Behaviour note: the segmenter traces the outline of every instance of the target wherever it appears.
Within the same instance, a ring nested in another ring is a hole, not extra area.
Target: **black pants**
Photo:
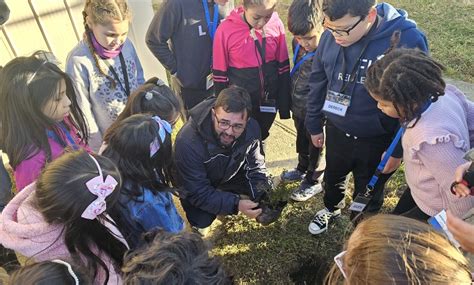
[[[312,144],[310,135],[307,130],[304,119],[299,118],[294,116],[293,118],[295,127],[297,132],[296,143],[296,150],[298,154],[298,162],[297,169],[302,172],[306,173],[305,178],[308,183],[313,184],[316,182],[313,176],[315,171],[318,167],[322,148],[317,148]]]
[[[3,210],[7,203],[9,202],[13,195],[11,191],[12,184],[8,173],[5,168],[2,159],[0,152],[0,212]],[[6,273],[11,273],[15,270],[20,267],[19,263],[15,254],[14,251],[3,247],[4,246],[0,245],[0,265],[8,272]]]
[[[0,212],[4,210],[3,209],[13,196],[11,189],[12,187],[11,181],[8,173],[4,166],[3,161],[1,155],[1,151],[0,154]]]
[[[171,76],[171,87],[174,92],[181,97],[184,105],[185,110],[188,111],[208,97],[214,95],[214,88],[210,88],[209,90],[201,89],[184,88],[178,81],[174,76]]]
[[[425,222],[430,218],[430,216],[424,213],[416,204],[411,194],[411,192],[410,188],[407,188],[404,192],[395,208],[392,213],[396,215],[399,215],[407,217]]]
[[[263,191],[257,192],[255,193],[256,197],[253,199],[251,191],[249,188],[249,184],[248,180],[245,176],[244,170],[241,170],[229,181],[218,186],[216,191],[220,191],[229,192],[239,195],[244,195],[255,201],[260,201],[266,193]],[[196,207],[190,203],[185,199],[181,199],[181,203],[184,210],[186,214],[187,219],[191,225],[200,228],[205,228],[211,225],[214,220],[216,219],[216,215],[208,212]]]
[[[365,193],[366,187],[369,181],[373,175],[381,159],[383,153],[391,142],[391,136],[387,135],[367,138],[357,138],[349,136],[328,122],[326,128],[326,164],[324,180],[324,190],[325,188],[324,201],[325,205],[330,211],[334,211],[336,205],[344,198],[346,177],[351,171],[353,174],[355,187],[353,195],[354,199],[358,193]],[[375,212],[379,210],[383,204],[384,192],[384,185],[393,173],[388,174],[381,174],[374,188],[375,188],[371,202],[367,207],[366,211]]]
[[[275,119],[276,115],[275,113],[268,113],[260,112],[260,110],[254,108],[252,111],[252,116],[259,124],[261,131],[261,139],[262,141],[266,139],[269,135],[269,131]]]

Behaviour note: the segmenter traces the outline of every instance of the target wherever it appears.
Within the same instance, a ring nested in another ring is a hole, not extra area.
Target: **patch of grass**
[[[408,11],[410,17],[416,21],[421,30],[425,32],[429,42],[431,55],[447,67],[446,76],[465,81],[474,82],[474,41],[474,2],[471,0],[452,0],[448,1],[444,0],[389,0],[396,7],[402,8]]]
[[[228,269],[235,276],[237,284],[290,284],[294,283],[301,284],[305,282],[308,284],[321,283],[331,263],[332,258],[340,251],[344,238],[350,231],[351,225],[347,217],[342,217],[329,227],[328,232],[320,236],[311,236],[307,229],[309,221],[313,218],[313,214],[323,206],[320,195],[318,199],[314,199],[306,203],[296,203],[290,202],[282,213],[282,217],[276,222],[266,227],[260,225],[241,215],[227,217],[224,222],[212,237],[214,246],[213,253],[222,257]],[[277,190],[288,193],[298,185],[297,183],[280,185]]]

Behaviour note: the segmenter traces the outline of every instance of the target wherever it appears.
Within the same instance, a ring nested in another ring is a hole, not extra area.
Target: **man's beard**
[[[234,143],[236,139],[235,136],[229,135],[227,135],[223,132],[218,135],[218,140],[221,146],[226,147],[231,147],[233,143]],[[225,137],[230,138],[232,138],[232,140],[231,142],[227,144],[223,142],[223,138]]]

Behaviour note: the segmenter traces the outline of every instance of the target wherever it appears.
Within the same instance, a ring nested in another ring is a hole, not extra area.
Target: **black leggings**
[[[397,205],[392,213],[396,215],[399,215],[407,217],[425,222],[430,218],[430,216],[424,213],[416,204],[411,194],[411,190],[407,187],[400,199]]]

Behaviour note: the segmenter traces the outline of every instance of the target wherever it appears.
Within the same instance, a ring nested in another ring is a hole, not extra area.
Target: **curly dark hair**
[[[232,278],[225,272],[221,263],[217,257],[212,256],[208,253],[209,248],[199,235],[195,233],[185,232],[178,234],[169,233],[162,230],[156,230],[145,235],[146,244],[142,247],[126,255],[124,265],[122,269],[123,273],[123,282],[128,285],[167,284],[209,284],[220,285],[233,284]]]
[[[400,33],[396,32],[392,38],[392,44],[390,48],[383,57],[370,66],[367,72],[365,83],[368,92],[384,100],[392,102],[402,122],[409,122],[415,119],[415,125],[421,115],[421,110],[429,101],[433,102],[437,101],[438,97],[444,95],[444,91],[446,84],[442,77],[442,74],[445,68],[426,53],[418,49],[395,48],[399,41]]]

